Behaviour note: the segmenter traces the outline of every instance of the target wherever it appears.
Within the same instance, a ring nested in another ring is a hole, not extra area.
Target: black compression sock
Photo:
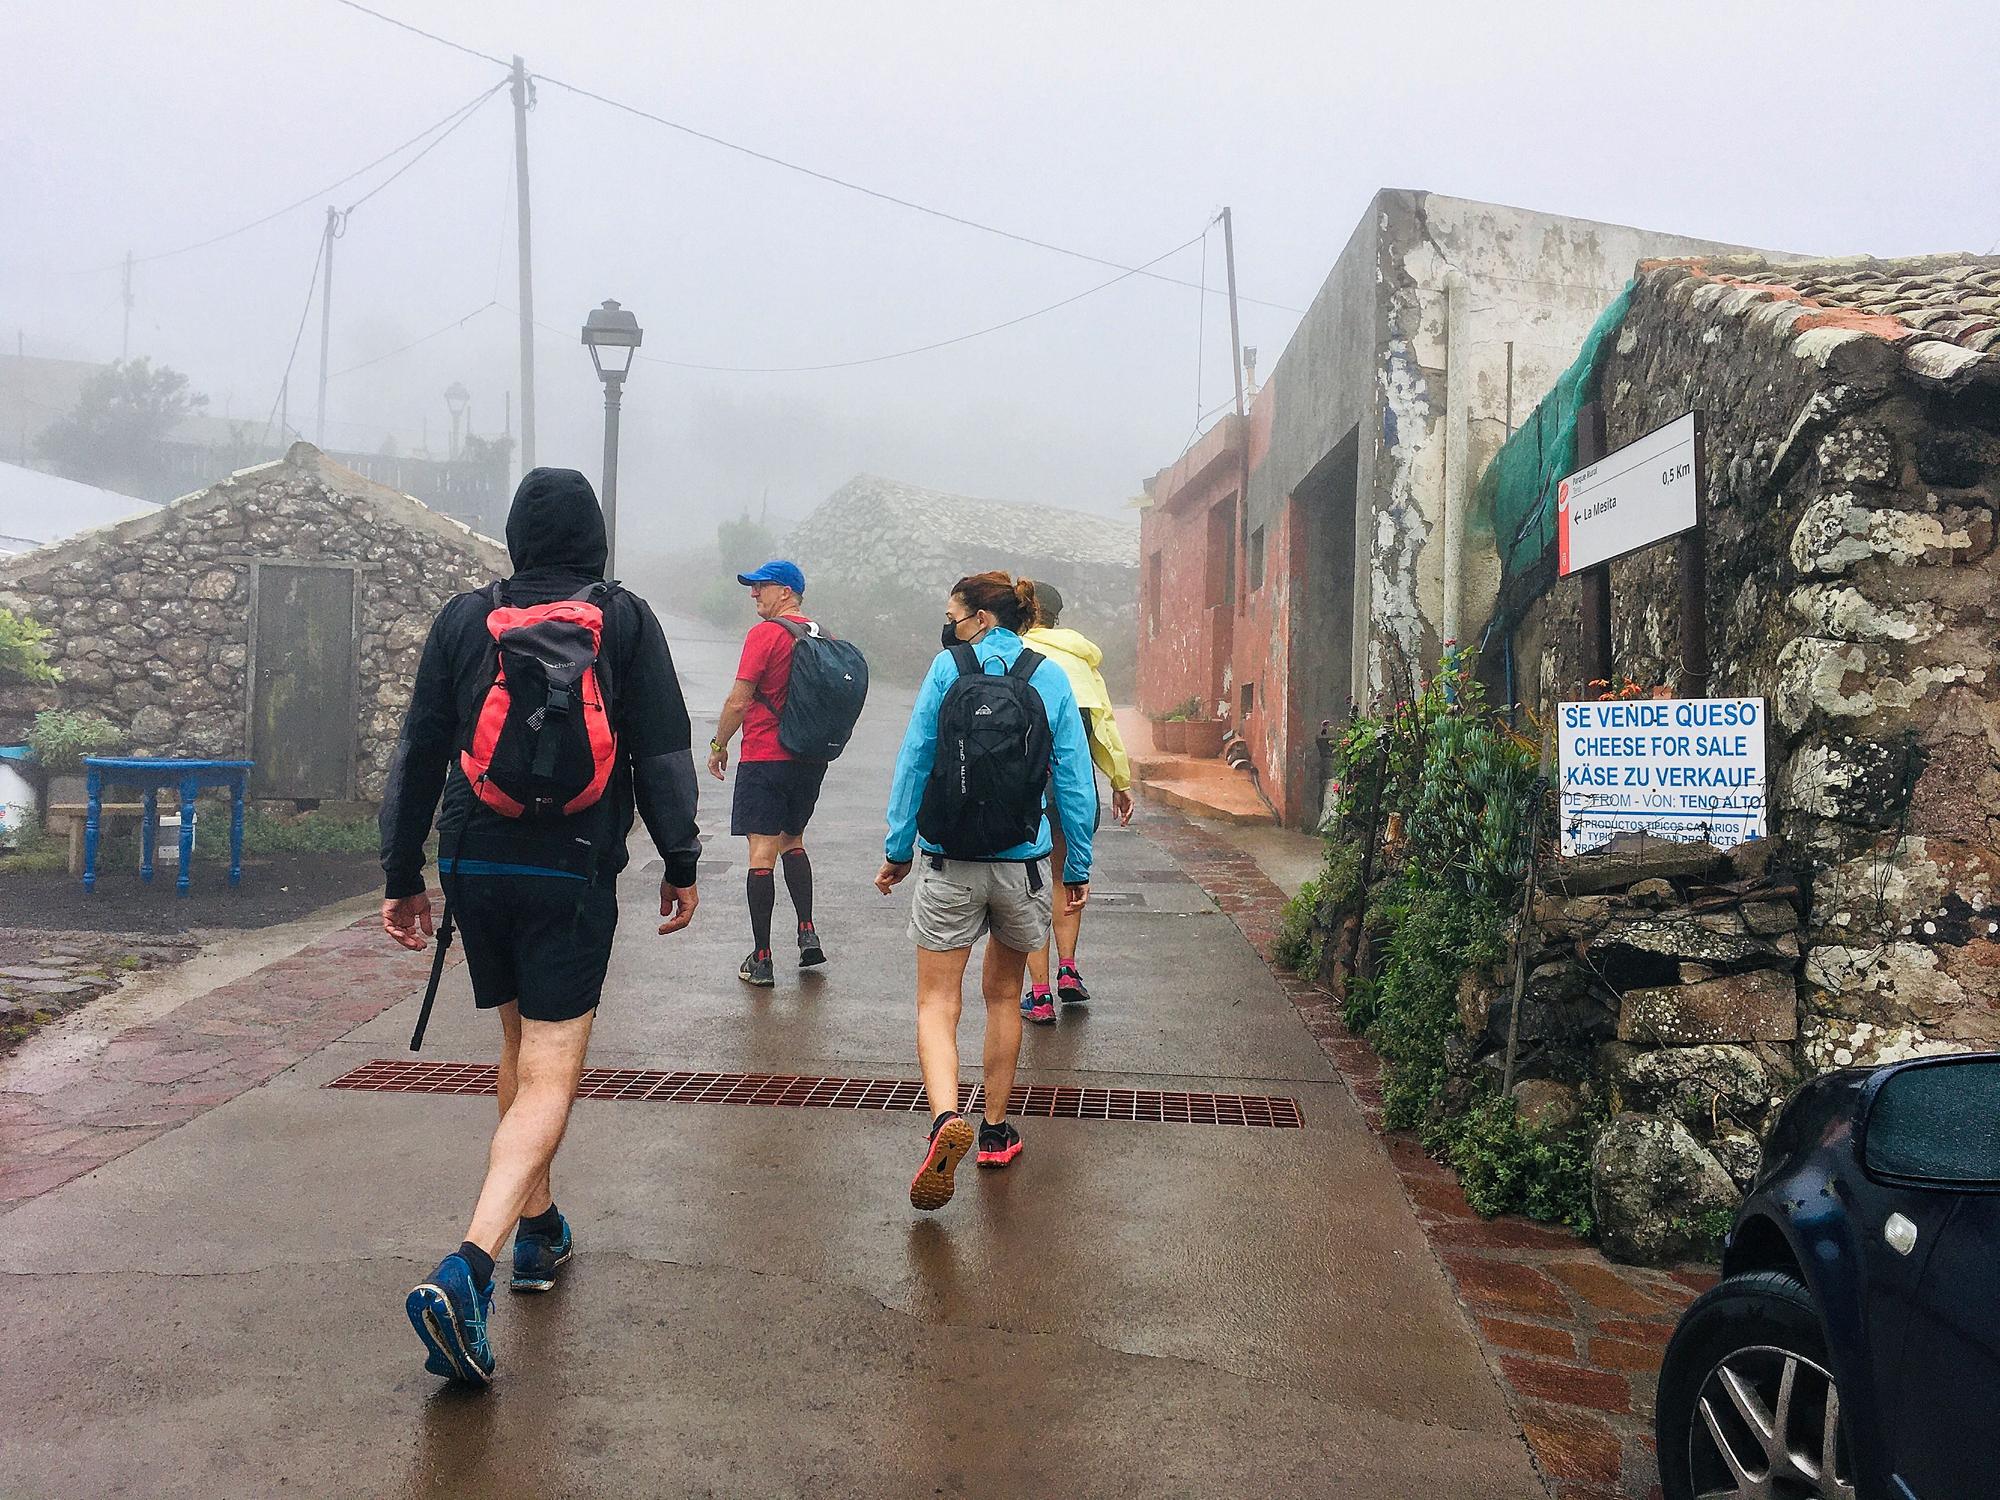
[[[472,1273],[475,1287],[483,1288],[493,1280],[494,1260],[485,1250],[469,1241],[461,1243],[457,1253],[466,1261]]]
[[[532,1235],[552,1239],[556,1238],[560,1232],[561,1220],[558,1210],[552,1202],[549,1208],[539,1215],[519,1218],[517,1234]]]
[[[813,886],[811,863],[805,849],[801,847],[786,851],[782,857],[782,864],[786,885],[800,927],[810,926],[812,922]]]
[[[773,869],[767,868],[750,868],[746,878],[746,889],[753,932],[754,949],[760,955],[769,951],[771,944],[770,932],[775,899],[775,883]]]

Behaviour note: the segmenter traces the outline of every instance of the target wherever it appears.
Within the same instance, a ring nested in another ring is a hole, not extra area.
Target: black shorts
[[[802,836],[814,812],[827,766],[823,761],[744,761],[737,766],[731,818],[731,836]]]
[[[618,915],[614,886],[557,876],[496,874],[450,876],[448,897],[461,938],[477,1006],[490,1009],[517,1000],[522,1018],[556,1023],[586,1015],[598,1005],[607,969]]]

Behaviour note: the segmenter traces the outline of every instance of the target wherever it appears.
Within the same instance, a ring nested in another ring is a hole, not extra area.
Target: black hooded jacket
[[[485,625],[492,600],[487,590],[456,595],[437,615],[423,650],[401,738],[392,763],[380,816],[385,893],[392,900],[423,891],[424,845],[443,790],[443,813],[437,818],[441,855],[575,871],[584,865],[606,880],[627,864],[626,841],[636,807],[664,860],[666,880],[677,887],[694,886],[699,849],[695,821],[697,792],[689,719],[661,624],[642,598],[620,589],[605,601],[606,622],[600,657],[620,759],[601,801],[575,816],[546,822],[502,817],[478,801],[457,762],[495,671],[495,647]],[[536,468],[522,479],[509,513],[505,535],[515,571],[500,587],[506,604],[517,607],[565,599],[602,577],[608,548],[602,513],[589,480],[574,470]]]

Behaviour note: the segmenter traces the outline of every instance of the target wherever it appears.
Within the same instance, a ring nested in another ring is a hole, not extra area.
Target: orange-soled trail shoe
[[[1005,1168],[1023,1151],[1023,1142],[1017,1130],[1009,1123],[1004,1122],[998,1125],[982,1122],[978,1135],[977,1165],[981,1168]]]
[[[925,1158],[912,1180],[909,1196],[912,1206],[922,1211],[935,1211],[950,1201],[955,1191],[955,1172],[958,1165],[975,1143],[975,1130],[971,1124],[954,1111],[941,1116],[931,1135]]]

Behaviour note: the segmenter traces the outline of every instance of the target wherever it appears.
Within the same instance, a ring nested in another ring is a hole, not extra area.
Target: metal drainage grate
[[[927,1108],[923,1087],[916,1081],[587,1067],[581,1077],[580,1099],[731,1104],[915,1113]],[[1016,1117],[1297,1129],[1304,1125],[1297,1100],[1281,1097],[1095,1088],[1035,1084],[1015,1088],[1008,1112]],[[492,1095],[497,1092],[497,1069],[493,1064],[376,1059],[326,1084],[326,1088],[397,1093]],[[971,1085],[959,1105],[966,1113],[983,1106],[983,1086]]]

